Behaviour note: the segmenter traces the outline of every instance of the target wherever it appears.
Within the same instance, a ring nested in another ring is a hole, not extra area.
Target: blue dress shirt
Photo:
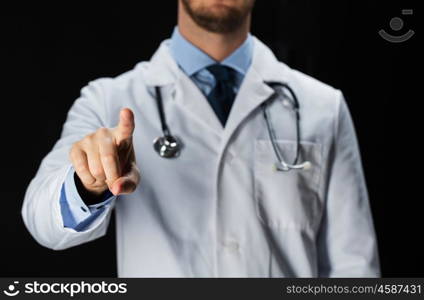
[[[206,97],[215,86],[215,78],[206,68],[209,66],[217,63],[217,61],[212,58],[187,40],[181,35],[177,26],[172,35],[170,43],[170,48],[171,54],[179,66],[193,81]],[[253,40],[250,33],[244,43],[219,64],[230,67],[236,71],[236,77],[235,92],[237,92],[251,64],[253,53]]]
[[[178,27],[175,27],[170,42],[170,50],[171,54],[179,66],[191,79],[206,97],[215,86],[215,77],[205,68],[218,62],[216,61],[183,37],[180,33]],[[74,180],[74,176],[75,170],[71,167],[62,186],[60,198],[60,205],[64,226],[78,231],[82,231],[88,228],[97,217],[102,214],[115,198],[115,196],[108,194],[106,199],[102,202],[95,205],[87,206],[78,193]],[[245,75],[251,64],[253,53],[253,41],[250,33],[244,43],[220,63],[221,64],[230,67],[236,71],[235,93],[237,93],[243,80]]]

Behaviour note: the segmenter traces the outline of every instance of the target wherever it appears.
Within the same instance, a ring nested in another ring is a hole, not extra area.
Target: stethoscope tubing
[[[267,129],[274,153],[278,161],[274,166],[277,171],[286,171],[304,169],[308,169],[311,164],[307,161],[299,164],[298,162],[300,154],[301,138],[300,121],[300,107],[298,99],[295,93],[289,85],[283,82],[264,82],[274,89],[274,93],[261,106]],[[285,97],[290,103],[295,114],[296,130],[296,154],[292,164],[286,162],[277,144],[277,138],[267,109],[268,103],[274,96],[281,97]],[[157,106],[163,135],[156,138],[153,142],[154,149],[162,158],[174,158],[179,156],[181,149],[181,144],[180,140],[172,135],[166,121],[163,104],[162,94],[159,86],[156,86],[155,89]],[[284,94],[283,89],[289,91],[290,97]]]

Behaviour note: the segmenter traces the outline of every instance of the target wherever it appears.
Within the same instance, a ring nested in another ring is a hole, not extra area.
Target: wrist
[[[106,184],[104,187],[89,188],[85,187],[83,183],[81,181],[76,172],[74,174],[74,179],[75,185],[79,195],[86,205],[92,205],[97,204],[103,201],[105,196],[109,190]]]

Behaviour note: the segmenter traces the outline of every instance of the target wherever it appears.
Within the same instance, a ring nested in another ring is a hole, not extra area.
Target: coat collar
[[[252,63],[243,81],[233,105],[232,109],[225,128],[222,127],[214,113],[206,101],[197,101],[195,100],[204,97],[194,84],[190,84],[190,80],[184,72],[180,69],[170,53],[169,46],[170,40],[163,41],[158,49],[151,59],[149,63],[140,63],[138,67],[143,69],[143,83],[149,87],[156,86],[171,86],[175,90],[180,89],[180,94],[175,97],[175,101],[190,112],[192,116],[225,139],[229,139],[240,124],[256,109],[274,93],[274,90],[268,86],[265,82],[272,81],[284,82],[289,83],[290,68],[286,65],[278,61],[270,49],[255,37],[253,37],[254,45]],[[183,95],[189,93],[193,94],[192,90],[195,90],[194,94],[196,99],[189,99]]]
[[[149,86],[160,86],[175,83],[181,75],[181,71],[172,56],[169,49],[170,39],[168,39],[163,41],[148,63],[145,62],[139,63],[138,67],[144,68],[144,83]],[[278,61],[270,49],[254,36],[252,36],[254,45],[252,63],[248,71],[248,73],[253,69],[256,71],[257,75],[261,77],[262,81],[287,81],[287,78],[290,68],[283,63]]]
[[[162,86],[175,83],[178,77],[178,71],[180,71],[177,64],[173,58],[170,52],[169,47],[170,40],[168,39],[162,42],[159,47],[156,51],[151,58],[149,62],[143,62],[139,63],[136,67],[137,69],[141,69],[143,76],[143,83],[149,87],[158,86]]]

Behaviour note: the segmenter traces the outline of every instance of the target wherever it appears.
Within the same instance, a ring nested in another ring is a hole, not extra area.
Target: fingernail
[[[118,195],[119,191],[119,187],[114,187],[112,192],[116,197]]]

